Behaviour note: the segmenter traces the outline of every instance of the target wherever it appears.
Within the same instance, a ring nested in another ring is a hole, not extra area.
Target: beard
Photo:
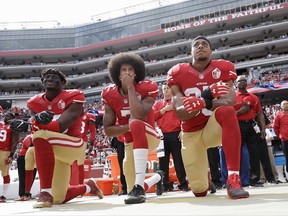
[[[209,59],[206,57],[202,56],[195,59],[197,61],[207,61]]]

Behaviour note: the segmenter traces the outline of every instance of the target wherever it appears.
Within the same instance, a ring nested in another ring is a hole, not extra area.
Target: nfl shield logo
[[[221,75],[221,71],[217,68],[215,68],[212,72],[212,77],[215,79],[219,79]]]

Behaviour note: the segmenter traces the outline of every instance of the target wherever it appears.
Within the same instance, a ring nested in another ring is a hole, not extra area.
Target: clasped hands
[[[211,85],[202,92],[201,97],[189,96],[184,97],[180,98],[183,100],[183,105],[187,112],[190,113],[201,110],[201,109],[206,108],[210,109],[212,106],[212,100],[217,98],[228,93],[230,89],[229,85],[224,82],[220,81]]]

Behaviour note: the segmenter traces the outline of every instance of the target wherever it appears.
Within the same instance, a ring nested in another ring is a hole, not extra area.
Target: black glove
[[[30,123],[27,122],[19,119],[14,119],[11,121],[9,121],[11,129],[14,131],[19,132],[25,132],[29,131],[31,127],[30,128]]]
[[[210,87],[206,88],[201,94],[201,97],[203,97],[205,101],[206,105],[206,107],[209,111],[212,107],[214,105],[212,104],[212,100],[214,99],[210,89]]]
[[[54,112],[50,111],[43,111],[39,113],[37,113],[34,117],[35,121],[39,124],[47,125],[48,124],[52,121],[54,114]]]

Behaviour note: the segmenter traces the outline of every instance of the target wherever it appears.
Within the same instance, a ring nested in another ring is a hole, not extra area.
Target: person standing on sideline
[[[201,197],[206,196],[209,187],[208,170],[208,161],[207,148],[219,146],[221,143],[226,156],[228,171],[228,178],[226,183],[228,196],[232,199],[249,198],[249,193],[242,188],[239,175],[240,163],[240,154],[241,140],[239,127],[234,108],[235,91],[232,84],[237,77],[233,63],[225,60],[209,60],[212,53],[210,41],[205,36],[198,36],[192,42],[191,49],[192,63],[181,63],[174,66],[169,70],[167,80],[173,95],[173,103],[174,109],[178,117],[182,122],[183,139],[182,142],[182,156],[186,172],[193,194],[197,197]]]
[[[265,169],[261,162],[260,167],[260,179],[264,184],[266,180],[267,182],[273,184],[278,184],[282,181],[279,181],[279,177],[277,169],[275,165],[275,161],[273,152],[273,148],[272,141],[274,138],[272,132],[270,131],[270,127],[271,123],[264,112],[266,126],[265,131],[266,135],[265,139],[265,144],[264,142],[262,143],[267,145],[267,150],[268,158],[265,160],[269,160],[266,162],[268,165],[268,162],[270,167],[271,165],[271,175],[269,170],[268,176],[266,172],[265,174]]]
[[[173,108],[172,101],[172,92],[166,81],[162,85],[163,99],[156,101],[153,107],[156,121],[157,125],[161,130],[163,134],[164,148],[164,156],[159,158],[159,169],[163,171],[165,175],[163,179],[164,191],[169,191],[170,187],[169,176],[170,154],[172,154],[175,169],[179,184],[178,188],[179,188],[183,191],[189,191],[188,184],[186,178],[186,174],[182,158],[181,149],[181,122],[176,115]]]
[[[282,147],[286,161],[286,172],[288,172],[288,102],[287,100],[283,100],[281,103],[281,107],[282,111],[281,111],[275,116],[273,124],[273,128],[275,133],[279,138],[281,140],[282,146]]]
[[[119,53],[111,58],[108,65],[109,74],[112,84],[104,88],[102,92],[102,99],[105,106],[104,111],[103,123],[105,134],[110,137],[123,135],[125,147],[125,157],[123,163],[124,174],[126,179],[128,192],[128,197],[124,200],[125,204],[131,204],[142,203],[146,201],[146,197],[145,192],[156,183],[156,194],[160,196],[163,192],[162,175],[162,171],[159,171],[148,179],[145,179],[146,164],[148,159],[148,152],[156,149],[159,143],[160,139],[159,135],[155,129],[153,105],[158,95],[159,90],[157,84],[150,80],[144,80],[146,75],[145,66],[143,59],[139,55],[131,53]]]
[[[246,144],[248,149],[249,154],[250,168],[250,180],[249,182],[250,186],[260,187],[264,185],[259,182],[260,178],[260,156],[259,139],[265,139],[265,120],[262,107],[259,98],[255,95],[247,91],[247,77],[242,75],[237,77],[236,84],[237,89],[236,92],[236,101],[234,106],[238,120],[239,125],[241,134],[242,146]],[[260,135],[256,133],[254,128],[255,124],[256,117],[257,115],[257,121],[259,125],[260,131]]]
[[[70,184],[75,185],[84,183],[84,175],[85,177],[84,168],[84,161],[86,157],[86,151],[87,149],[89,154],[92,152],[96,136],[96,116],[92,113],[86,112],[88,111],[83,109],[83,113],[81,117],[82,121],[82,138],[84,142],[85,147],[83,153],[82,151],[83,156],[79,157],[79,159],[73,163],[72,167]],[[79,169],[74,170],[73,171],[73,167],[77,167]],[[83,108],[84,109],[84,105]]]
[[[111,146],[116,149],[117,153],[117,157],[120,170],[120,176],[121,188],[121,192],[118,193],[119,196],[123,195],[127,195],[127,188],[126,179],[124,175],[123,168],[123,162],[125,155],[124,141],[121,135],[117,137],[113,137],[111,141]]]
[[[4,115],[4,124],[0,124],[0,132],[1,136],[0,143],[0,166],[1,174],[3,178],[3,193],[1,197],[0,198],[0,202],[6,202],[6,195],[10,181],[9,169],[10,165],[12,162],[14,154],[16,150],[19,139],[19,134],[15,131],[11,127],[9,122],[14,119],[15,119],[15,115],[11,112],[6,112]]]
[[[27,107],[29,108],[32,118],[30,123],[20,120],[14,121],[11,125],[16,130],[26,132],[30,127],[32,132],[32,141],[34,145],[36,164],[39,176],[40,184],[40,191],[39,198],[32,208],[44,208],[51,207],[55,204],[63,204],[76,197],[88,193],[95,195],[102,199],[103,195],[102,191],[98,188],[96,182],[92,179],[86,180],[84,185],[69,186],[71,171],[71,166],[74,161],[82,157],[86,147],[83,141],[81,131],[82,122],[81,119],[83,103],[86,101],[83,92],[79,90],[63,90],[66,83],[66,77],[58,68],[46,68],[41,73],[41,81],[46,92],[35,95],[27,101]]]
[[[19,183],[19,194],[20,198],[19,198],[14,201],[28,201],[32,199],[31,189],[36,175],[37,170],[35,166],[35,162],[34,149],[31,134],[28,134],[24,139],[22,143],[22,147],[20,151],[19,156],[17,160],[18,169]]]
[[[263,175],[261,175],[264,172],[265,177],[269,184],[275,184],[276,182],[274,175],[272,171],[272,168],[269,157],[268,147],[266,139],[267,135],[266,133],[267,125],[270,125],[270,121],[264,111],[263,112],[265,124],[265,139],[261,139],[260,136],[261,136],[258,124],[255,125],[254,128],[258,135],[259,149],[260,162],[260,182],[264,184],[266,182],[261,180],[263,180]]]

